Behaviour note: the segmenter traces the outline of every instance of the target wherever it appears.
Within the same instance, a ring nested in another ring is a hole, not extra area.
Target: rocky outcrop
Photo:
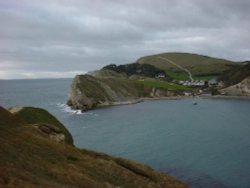
[[[40,108],[28,107],[13,107],[8,110],[17,117],[23,120],[36,129],[41,136],[45,137],[60,143],[66,143],[72,145],[73,145],[73,139],[71,135],[61,122],[58,121],[55,117],[45,110]]]
[[[122,79],[104,78],[100,78],[94,77],[90,75],[77,75],[74,79],[71,85],[71,90],[69,98],[67,104],[74,109],[88,110],[96,107],[112,105],[123,104],[137,102],[140,98],[144,96],[143,87],[139,84],[134,83],[127,81],[129,80]]]
[[[49,187],[59,188],[63,187],[72,188],[80,187],[87,188],[116,188],[120,187],[125,188],[166,188],[184,188],[188,186],[165,174],[158,172],[147,166],[130,160],[114,157],[101,153],[83,149],[79,149],[69,144],[58,143],[55,139],[50,139],[39,132],[41,131],[45,134],[52,135],[55,133],[62,133],[63,130],[53,124],[53,119],[51,114],[46,118],[45,114],[43,109],[29,108],[23,111],[21,115],[13,114],[1,107],[0,108],[0,187],[6,187],[10,188],[21,187],[38,187],[51,188]],[[47,120],[50,124],[43,123],[33,124],[29,122],[39,122]]]
[[[51,124],[39,123],[41,124],[34,124],[33,126],[37,128],[43,136],[55,141],[59,143],[65,143],[67,139],[66,138],[66,134],[64,134],[62,130],[55,126]]]
[[[219,90],[219,93],[224,95],[235,96],[250,96],[250,76],[246,78],[239,83],[223,89]]]

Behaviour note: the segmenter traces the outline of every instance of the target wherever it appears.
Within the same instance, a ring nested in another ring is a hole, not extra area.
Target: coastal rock
[[[23,120],[31,126],[32,126],[38,129],[42,136],[43,136],[50,139],[60,143],[66,143],[72,145],[73,145],[73,140],[72,136],[62,123],[60,122],[52,115],[47,111],[43,109],[39,108],[29,107],[13,107],[8,110],[13,114],[13,115]]]
[[[219,90],[220,94],[222,94],[232,96],[250,96],[250,76],[246,78],[239,83],[231,86],[224,89]]]
[[[71,89],[69,98],[67,104],[73,108],[71,109],[80,109],[84,111],[97,107],[103,106],[123,104],[137,102],[139,98],[144,96],[143,90],[143,86],[129,81],[125,79],[100,78],[89,75],[77,75],[74,79],[71,85]]]
[[[154,87],[151,83],[155,83],[155,80],[151,78],[148,78],[136,80],[128,78],[115,77],[115,75],[119,73],[112,74],[107,77],[108,73],[106,71],[110,72],[110,70],[101,69],[107,73],[105,77],[99,76],[103,74],[98,74],[98,78],[91,75],[76,75],[72,82],[70,94],[67,103],[72,109],[86,111],[98,107],[117,105],[131,104],[139,102],[144,100],[144,98],[159,98],[164,97],[183,96],[184,94],[182,90],[174,89],[169,89],[162,87]],[[146,79],[146,84],[143,83]]]
[[[175,91],[171,91],[159,88],[152,88],[152,91],[150,93],[150,97],[169,97],[176,96],[176,92]]]
[[[65,143],[66,141],[66,136],[63,132],[63,131],[53,125],[49,124],[41,123],[39,124],[34,124],[33,126],[37,128],[38,128],[38,129],[43,135],[43,136],[48,138],[59,143]]]

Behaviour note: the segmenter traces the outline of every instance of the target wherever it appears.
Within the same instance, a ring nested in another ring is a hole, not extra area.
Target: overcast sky
[[[141,56],[165,52],[188,52],[201,54],[238,61],[250,59],[250,0],[244,0],[129,0],[23,0],[0,0],[0,79],[60,77],[72,77],[76,74],[94,70],[111,63],[122,64],[134,62]]]

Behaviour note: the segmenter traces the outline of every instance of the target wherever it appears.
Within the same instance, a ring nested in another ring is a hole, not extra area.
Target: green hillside
[[[166,73],[174,79],[178,79],[179,80],[184,79],[188,79],[188,77],[187,73],[176,66],[174,64],[170,63],[170,61],[175,63],[184,68],[188,69],[195,77],[200,78],[220,75],[224,72],[234,68],[237,67],[241,66],[240,64],[235,62],[223,59],[214,58],[206,56],[188,53],[162,53],[164,54],[160,54],[148,56],[143,57],[137,60],[137,63],[144,64],[149,64],[154,66],[160,69],[165,70]]]
[[[73,139],[71,135],[67,129],[66,129],[62,123],[58,121],[55,117],[45,110],[43,109],[31,107],[24,107],[26,108],[21,108],[21,109],[15,112],[11,112],[17,117],[18,117],[23,120],[27,123],[29,124],[33,124],[40,125],[40,124],[53,125],[54,129],[58,129],[66,136],[65,139],[66,143],[73,145]],[[15,111],[15,106],[14,108],[10,108],[10,111]]]
[[[190,88],[189,87],[177,84],[164,81],[145,79],[143,80],[133,80],[131,81],[135,83],[142,84],[150,88],[160,88],[170,90],[180,90],[187,91],[192,89]]]
[[[240,82],[247,77],[249,77],[250,75],[250,62],[247,63],[249,64],[246,64],[243,66],[236,68],[237,69],[227,71],[219,77],[218,76],[218,80],[223,81],[225,85],[226,86],[224,87],[229,86],[236,84]]]

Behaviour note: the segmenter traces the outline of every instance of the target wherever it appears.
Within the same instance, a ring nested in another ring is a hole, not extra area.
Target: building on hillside
[[[204,86],[205,84],[206,83],[202,80],[198,80],[190,81],[187,80],[185,81],[180,80],[182,81],[179,81],[179,84],[186,86]]]
[[[166,76],[166,74],[162,72],[157,74],[156,73],[155,78],[165,78]]]
[[[218,85],[218,81],[216,79],[212,79],[208,81],[208,85],[211,86],[217,86]]]

